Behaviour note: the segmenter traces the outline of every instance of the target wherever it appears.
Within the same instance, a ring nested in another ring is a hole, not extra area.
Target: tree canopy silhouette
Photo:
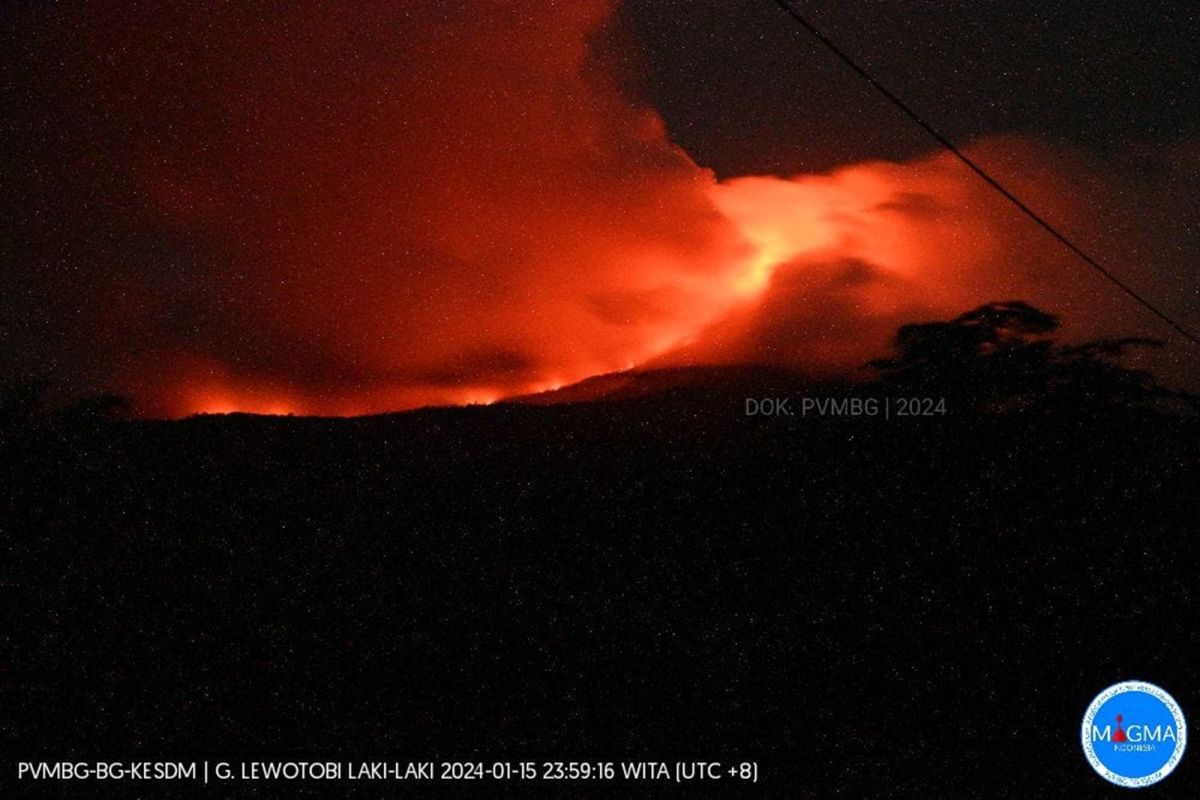
[[[1057,316],[1017,300],[988,303],[950,320],[904,325],[895,336],[896,356],[869,362],[890,389],[928,396],[954,398],[959,404],[987,411],[1034,411],[1067,413],[1084,409],[1150,407],[1156,403],[1186,401],[1193,405],[1195,398],[1164,388],[1149,372],[1120,365],[1119,361],[1133,347],[1162,347],[1160,340],[1136,337],[1096,340],[1079,345],[1059,346],[1051,336],[1061,327]]]

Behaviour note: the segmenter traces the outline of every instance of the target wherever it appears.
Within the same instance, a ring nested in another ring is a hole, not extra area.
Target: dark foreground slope
[[[69,426],[9,434],[2,460],[3,661],[0,745],[7,757],[259,757],[759,760],[768,796],[1108,797],[1080,754],[1077,724],[1094,693],[1119,679],[1140,678],[1168,687],[1188,713],[1200,709],[1199,441],[1196,422],[1134,414],[1041,417],[956,414],[924,419],[746,417],[740,396],[680,392],[621,403],[439,410],[348,421],[240,417]],[[1186,757],[1178,772],[1146,796],[1193,796],[1200,757]]]

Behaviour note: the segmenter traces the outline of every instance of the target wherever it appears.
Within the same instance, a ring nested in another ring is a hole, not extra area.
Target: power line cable
[[[1200,345],[1200,337],[1188,330],[1088,254],[967,155],[950,139],[926,121],[904,101],[875,78],[796,10],[785,0],[775,0],[776,4],[853,71],[868,83],[986,183],[1073,253],[1165,323],[1194,344]]]

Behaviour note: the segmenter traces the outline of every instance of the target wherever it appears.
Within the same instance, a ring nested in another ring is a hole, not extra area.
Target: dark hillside
[[[877,795],[883,775],[900,796],[1065,796],[1091,784],[1083,759],[1062,759],[1090,696],[1114,673],[1176,686],[1185,708],[1200,707],[1197,591],[1200,442],[1196,420],[1141,412],[1055,416],[951,410],[939,418],[746,418],[739,396],[693,392],[598,404],[437,410],[358,420],[216,417],[167,422],[59,424],[10,435],[4,447],[2,529],[8,665],[3,675],[3,748],[84,754],[104,742],[121,742],[133,754],[383,754],[402,758],[467,756],[758,759],[782,786],[799,777],[818,794]],[[1190,759],[1161,790],[1189,785]]]

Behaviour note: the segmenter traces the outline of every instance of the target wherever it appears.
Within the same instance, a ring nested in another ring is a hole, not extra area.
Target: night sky
[[[840,2],[813,0],[793,5],[863,66],[958,143],[993,134],[1019,134],[1113,158],[1147,147],[1177,145],[1200,135],[1200,13],[1192,4],[1153,2]],[[906,159],[928,152],[934,144],[768,0],[703,0],[623,3],[616,14],[620,30],[640,43],[644,66],[626,83],[662,114],[676,143],[721,176],[822,171],[869,158]]]
[[[989,300],[1023,298],[1062,315],[1068,338],[1135,333],[1173,339],[1158,323],[1012,210],[768,2],[628,2],[623,3],[311,4],[260,11],[185,2],[162,8],[94,3],[10,4],[3,12],[3,258],[7,289],[0,303],[0,376],[5,384],[47,379],[64,396],[111,390],[130,396],[142,414],[175,416],[207,411],[352,414],[438,403],[484,402],[640,365],[770,363],[814,373],[843,372],[882,352],[899,323],[952,315]],[[820,1],[797,6],[872,72],[1095,255],[1190,328],[1200,327],[1200,232],[1193,193],[1200,170],[1200,12],[1184,3],[839,3]],[[1195,354],[1178,341],[1161,357],[1164,372],[1194,373]]]

